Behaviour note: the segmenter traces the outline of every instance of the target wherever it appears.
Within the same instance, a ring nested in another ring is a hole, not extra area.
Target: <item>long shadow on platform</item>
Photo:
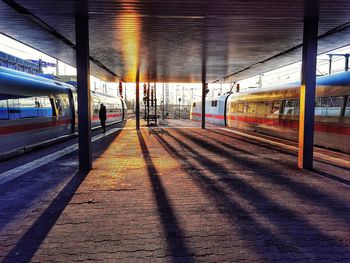
[[[15,262],[29,262],[59,217],[63,211],[86,176],[87,175],[83,173],[77,172],[66,185],[48,207],[28,230],[16,245],[6,256],[6,260],[4,262],[11,261],[15,260]]]
[[[231,144],[226,143],[210,136],[206,136],[202,133],[194,130],[195,129],[191,129],[191,133],[192,132],[198,135],[211,140],[214,141],[219,144],[223,146],[231,149],[237,152],[239,152],[243,154],[253,155],[257,155],[250,151],[242,149]]]
[[[318,175],[334,181],[336,181],[340,183],[344,184],[348,186],[350,186],[350,180],[349,180],[342,178],[339,177],[328,173],[324,171],[316,170],[318,169],[313,169],[312,172],[313,174],[317,174]]]
[[[36,220],[25,233],[22,238],[18,241],[16,245],[6,256],[4,262],[29,262],[36,252],[45,238],[52,228],[60,216],[78,188],[86,176],[86,174],[75,171],[79,168],[77,166],[73,175],[71,174],[62,176],[64,179],[71,178],[60,191],[45,210]],[[97,159],[104,151],[115,139],[120,134],[120,130],[107,136],[103,139],[103,142],[93,143],[92,147],[94,155],[94,159]],[[63,182],[54,180],[54,184],[48,184],[46,189],[36,189],[36,195],[30,197],[34,200],[40,200],[40,196],[51,190],[53,190]],[[49,166],[56,162],[60,162],[61,159],[66,158],[77,158],[77,152],[76,151],[44,166]],[[25,200],[29,203],[32,203],[26,196],[21,197],[17,197]],[[23,207],[19,207],[20,210],[16,211],[16,214],[20,213]],[[27,183],[31,183],[30,179],[28,182]],[[34,170],[33,174],[36,174]]]
[[[139,141],[145,161],[147,165],[148,172],[152,186],[153,191],[158,208],[161,220],[166,237],[169,249],[170,249],[173,263],[180,262],[194,262],[193,255],[190,249],[186,244],[183,238],[184,234],[174,212],[169,199],[150,155],[150,153],[144,139],[141,130],[137,133],[138,135]]]
[[[322,200],[322,207],[327,208],[336,218],[341,218],[343,214],[338,212],[340,207],[346,208],[348,204],[342,200],[337,199],[335,196],[331,196],[301,182],[293,180],[292,177],[283,175],[288,170],[284,169],[283,171],[267,166],[267,164],[261,163],[256,160],[250,160],[236,154],[229,149],[224,149],[218,146],[200,138],[194,136],[181,130],[177,130],[177,132],[188,138],[199,146],[215,154],[221,153],[227,159],[232,161],[234,160],[241,165],[245,166],[249,170],[254,169],[254,171],[264,179],[275,185],[279,185],[283,187],[287,187],[289,191],[300,196],[304,201],[308,200],[318,207]],[[298,169],[293,166],[287,165],[289,166],[284,166],[291,172],[296,172],[308,174],[313,173],[307,171],[305,172]],[[344,220],[349,226],[348,217],[344,214]]]
[[[1,207],[7,214],[0,217],[0,231],[6,227],[8,223],[12,220],[19,214],[35,205],[38,199],[50,196],[51,192],[61,185],[67,183],[72,176],[78,169],[78,159],[73,156],[78,152],[76,151],[66,155],[63,157],[53,161],[22,176],[16,178],[1,185],[0,186],[0,200],[3,202],[7,195],[15,196],[16,204],[13,204],[9,207],[5,206]],[[113,133],[100,140],[96,143],[92,143],[93,151],[93,158],[96,158],[103,153],[108,146],[116,137],[120,133]],[[63,158],[66,160],[70,159],[67,166],[60,162]],[[52,170],[52,166],[56,166],[56,169]]]
[[[235,146],[233,144],[229,144],[221,141],[210,136],[204,136],[203,133],[198,132],[193,130],[190,131],[202,137],[207,138],[221,145],[226,148],[227,148],[236,152],[241,152],[239,153],[247,154],[250,156],[254,156],[263,158],[268,160],[275,161],[275,159],[266,156],[262,156],[251,151],[245,150]],[[294,164],[287,160],[279,160],[279,164],[280,163],[291,168],[294,168],[295,166]],[[265,148],[267,148],[275,152],[280,152],[280,154],[282,152],[275,149],[275,148],[270,145],[267,144],[263,146],[262,145],[258,145],[258,147]],[[257,146],[256,144],[250,141],[249,143],[252,145]],[[229,137],[237,140],[241,140],[239,138]],[[242,140],[245,143],[249,141]],[[285,154],[283,151],[282,153]]]
[[[334,175],[332,175],[326,172],[318,170],[319,169],[314,169],[310,171],[310,172],[315,175],[324,177],[334,181],[342,183],[348,185],[350,185],[350,181],[344,178]],[[292,154],[282,149],[277,146],[273,146],[269,144],[266,144],[265,148],[266,147],[270,150],[284,154],[288,155],[292,155],[297,157],[297,153]],[[350,168],[328,162],[325,160],[315,160],[315,162],[317,162],[336,167],[340,169],[345,172],[350,170]],[[218,132],[211,130],[207,130],[209,131],[220,135],[224,135],[235,140],[240,140],[244,142],[246,142],[250,144],[255,145],[255,140],[251,141],[240,138],[234,137],[236,136],[231,136]],[[278,163],[283,165],[288,168],[295,169],[296,165],[296,164],[293,163],[284,158],[279,160],[278,159]],[[231,150],[235,150],[239,147],[235,147],[225,144],[224,144],[217,140],[209,136],[207,137],[221,144]],[[264,156],[260,157],[268,160],[275,161],[274,159]],[[203,134],[191,130],[191,132],[198,134],[199,136],[203,136]],[[251,155],[260,156],[257,154],[251,153]],[[258,146],[263,147],[260,143]]]
[[[262,143],[266,145],[261,144],[257,145],[255,139],[249,140],[243,139],[236,136],[231,136],[212,130],[207,129],[207,131],[220,136],[222,135],[234,140],[239,140],[250,144],[256,146],[268,148],[269,150],[291,156],[295,156],[295,163],[290,161],[290,159],[284,158],[278,160],[278,163],[290,168],[296,168],[297,154],[298,153],[289,151],[288,149],[282,149],[281,147],[272,145],[267,143]],[[196,134],[202,137],[207,138],[231,150],[239,152],[246,153],[250,155],[258,156],[267,160],[276,161],[272,158],[267,156],[262,156],[253,152],[247,151],[233,145],[225,143],[217,139],[210,136],[206,136],[202,133],[196,131],[192,128],[191,132]],[[312,170],[313,173],[341,183],[349,185],[349,180],[339,177],[340,176],[331,175],[323,171],[320,171],[317,169]],[[335,167],[345,171],[350,171],[350,168],[341,165],[335,164],[330,161],[322,160],[318,159],[314,161],[320,163],[321,163]]]
[[[211,129],[207,129],[207,131],[218,134],[218,135],[228,137],[228,138],[244,142],[244,143],[248,143],[255,146],[263,148],[269,148],[269,149],[274,151],[280,153],[292,156],[297,156],[297,153],[296,153],[291,150],[287,149],[283,149],[279,147],[268,143],[253,139],[248,139],[242,138],[243,136],[232,134],[227,134],[223,132],[219,132],[218,130]]]
[[[218,135],[227,137],[232,139],[237,140],[248,143],[252,145],[258,146],[261,147],[267,147],[271,150],[284,154],[297,157],[298,153],[294,151],[288,149],[284,149],[280,147],[253,139],[245,139],[240,137],[240,135],[229,134],[223,133],[225,132],[220,132],[216,129],[207,129],[207,131],[218,134]],[[330,161],[317,159],[316,162],[318,162],[333,166],[350,172],[350,168],[348,166],[344,166],[339,164],[335,164]],[[322,150],[322,147],[318,147],[321,148]]]
[[[345,247],[342,243],[335,240],[333,236],[325,233],[309,223],[307,219],[305,219],[294,211],[281,205],[256,187],[232,175],[232,171],[226,169],[179,139],[171,134],[167,135],[188,152],[184,154],[180,152],[161,137],[157,136],[158,140],[170,154],[177,158],[181,158],[186,164],[184,168],[194,171],[196,175],[193,179],[201,189],[205,189],[208,195],[216,202],[218,207],[222,206],[224,212],[231,218],[238,218],[242,223],[241,233],[252,237],[252,239],[257,237],[254,230],[258,230],[260,235],[263,239],[263,244],[259,244],[263,249],[277,247],[280,253],[288,252],[292,252],[300,253],[299,247],[310,247],[308,241],[304,239],[304,235],[315,237],[316,245],[318,239],[328,244],[326,246],[342,248],[343,252],[349,253],[349,248]],[[233,194],[238,194],[249,202],[261,216],[268,219],[278,229],[277,233],[272,231],[254,219],[252,215],[240,204],[229,196]],[[201,141],[185,133],[181,130],[176,131],[182,134],[200,146],[207,149],[211,146],[211,151],[215,151],[227,154],[216,146],[207,142]],[[230,154],[228,157],[233,158],[238,162],[242,162],[248,167],[254,167],[252,162]],[[266,172],[262,172],[259,168],[254,169],[258,176],[267,176]],[[208,171],[210,171],[212,176],[205,175],[200,169],[204,167]],[[192,163],[189,155],[199,163],[198,167]],[[316,256],[320,251],[316,249],[310,252]],[[277,177],[279,176],[270,171],[269,176]],[[229,175],[222,178],[217,172]],[[308,195],[304,191],[303,195]],[[267,168],[263,167],[263,171]]]
[[[229,197],[217,183],[206,175],[202,168],[195,166],[191,160],[194,156],[190,158],[187,153],[184,153],[173,146],[165,139],[158,134],[155,135],[158,141],[171,156],[184,162],[183,169],[191,172],[192,178],[204,194],[215,203],[214,205],[218,210],[219,212],[228,217],[233,229],[239,231],[239,235],[244,237],[243,240],[254,241],[257,239],[256,231],[259,230],[264,237],[264,238],[271,246],[275,245],[281,248],[289,248],[288,251],[293,248],[293,244],[288,243],[276,235],[267,228],[262,225],[249,214],[240,203]],[[254,253],[259,253],[260,257],[264,257],[264,251],[260,249],[255,249],[259,246],[252,246],[251,243],[247,249],[254,250],[249,252]],[[211,173],[216,172],[223,171],[221,167],[218,166],[214,167],[208,167],[209,164],[206,164],[205,169],[210,168]],[[186,148],[184,144],[176,142],[180,145]]]
[[[330,161],[323,160],[319,159],[315,159],[317,160],[314,160],[314,162],[319,163],[325,164],[331,166],[344,170],[347,172],[350,172],[350,168],[349,166],[345,166],[344,164],[344,166],[340,164],[335,164],[334,162]],[[315,170],[316,172],[317,174],[317,170]]]

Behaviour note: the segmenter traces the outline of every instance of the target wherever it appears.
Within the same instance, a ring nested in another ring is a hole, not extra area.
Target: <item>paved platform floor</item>
[[[40,207],[29,212],[14,225],[9,224],[0,231],[0,260],[7,262],[31,261],[36,262],[61,261],[66,262],[214,262],[350,262],[350,167],[345,165],[333,165],[324,160],[315,162],[315,170],[311,172],[296,169],[296,153],[266,143],[252,140],[218,128],[203,130],[194,127],[181,129],[167,128],[142,129],[138,133],[132,121],[117,136],[98,147],[94,154],[93,170],[85,177],[78,173],[62,182],[61,190],[54,196],[43,201]],[[70,166],[77,166],[70,158],[65,169],[71,174]]]

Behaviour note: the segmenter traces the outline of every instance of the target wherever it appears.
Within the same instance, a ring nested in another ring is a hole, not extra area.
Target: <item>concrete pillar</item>
[[[201,128],[204,129],[205,129],[205,108],[207,84],[206,83],[206,47],[204,47],[203,55],[202,60],[202,106],[201,123]]]
[[[314,134],[314,123],[315,101],[316,79],[316,70],[317,48],[318,24],[318,15],[315,15],[310,18],[310,17],[304,19],[303,43],[302,62],[301,82],[300,99],[300,109],[299,132],[299,144],[298,163],[298,167],[302,169],[312,169],[313,165],[313,156]]]
[[[202,80],[202,106],[201,123],[201,128],[204,129],[205,129],[205,112],[206,100],[205,102],[206,98],[206,84],[205,80]]]
[[[83,172],[88,172],[92,169],[91,146],[91,129],[90,84],[89,47],[89,34],[88,17],[87,13],[77,13],[75,17],[76,41],[76,55],[77,75],[78,97],[78,109],[79,151],[79,170]]]
[[[139,83],[139,67],[138,67],[136,75],[136,107],[135,105],[136,109],[136,129],[139,130],[140,128],[140,105],[139,94],[140,90]]]

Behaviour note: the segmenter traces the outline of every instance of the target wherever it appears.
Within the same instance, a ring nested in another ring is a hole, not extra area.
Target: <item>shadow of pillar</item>
[[[158,208],[159,213],[161,221],[168,245],[171,252],[172,262],[177,262],[185,260],[185,262],[194,262],[193,253],[190,249],[185,242],[184,237],[184,233],[180,226],[173,208],[162,183],[155,166],[150,155],[148,148],[144,139],[141,131],[138,132],[138,136],[143,155],[145,159],[147,166],[148,172],[152,186],[153,191]]]

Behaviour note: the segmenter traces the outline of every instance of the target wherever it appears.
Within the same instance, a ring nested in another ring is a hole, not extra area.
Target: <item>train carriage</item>
[[[0,68],[0,137],[1,141],[0,146],[0,153],[8,152],[18,148],[23,147],[64,135],[72,133],[72,116],[73,112],[71,109],[69,96],[72,91],[63,84],[59,85],[52,81],[49,81],[44,78],[38,77],[32,77],[29,75],[4,68]]]
[[[228,97],[226,105],[226,113],[220,113],[225,116],[226,124],[229,127],[256,132],[294,141],[298,141],[299,123],[299,112],[300,82],[295,82],[289,84],[268,88],[253,90],[232,94]],[[315,144],[321,146],[346,152],[350,154],[350,72],[345,72],[328,76],[318,78],[317,82],[315,108]],[[200,109],[193,108],[197,116],[201,117]],[[206,121],[214,123],[211,118],[207,118],[206,112]]]
[[[77,131],[77,91],[75,87],[59,81],[0,67],[0,154],[16,151],[23,151],[26,147],[63,136],[71,134]],[[124,112],[126,112],[125,105],[121,98],[111,96],[96,92],[92,92],[91,97],[92,117],[92,127],[99,126],[98,111],[101,103],[105,103],[107,110],[107,123],[122,121],[125,119]]]
[[[124,107],[123,100],[109,95],[104,94],[94,91],[92,91],[92,101],[91,108],[92,106],[91,113],[92,127],[95,127],[100,125],[99,116],[99,112],[101,103],[103,103],[106,107],[106,113],[107,117],[106,124],[114,122],[118,122],[123,120],[124,118]]]
[[[205,110],[206,114],[205,116],[207,120],[211,123],[217,124],[220,125],[225,125],[226,100],[227,100],[228,95],[224,95],[218,97],[212,98],[208,98],[206,101]],[[202,103],[195,101],[197,102],[192,102],[190,116],[191,119],[200,121],[201,119],[201,107]]]

